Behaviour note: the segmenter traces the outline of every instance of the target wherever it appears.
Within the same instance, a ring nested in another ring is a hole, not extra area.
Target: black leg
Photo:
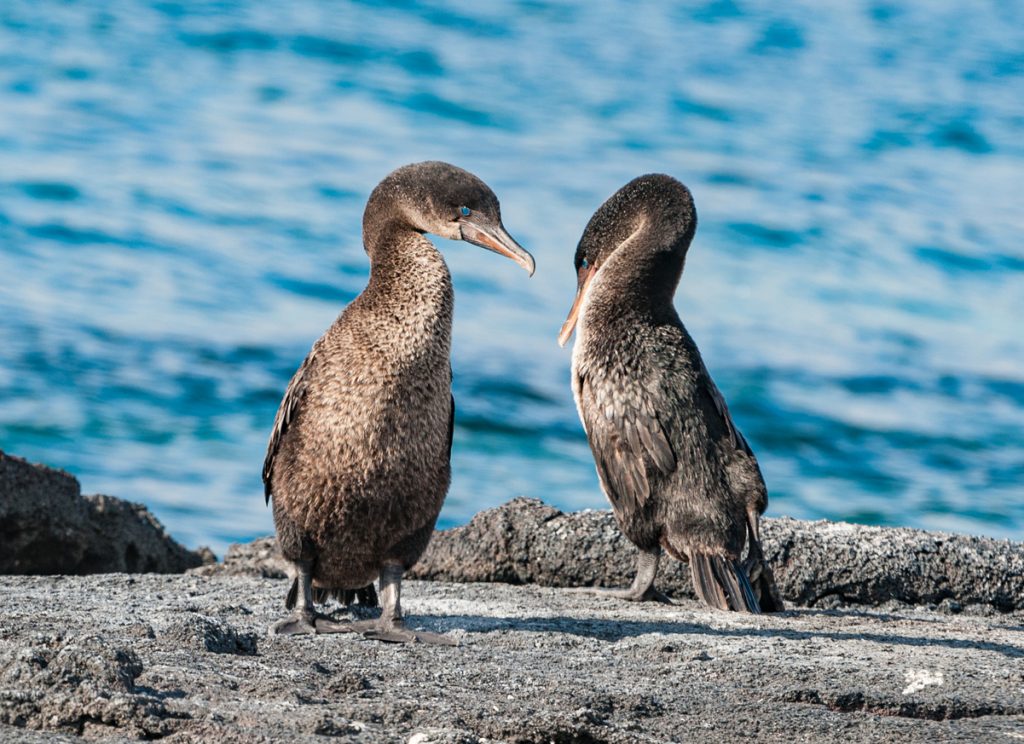
[[[360,632],[369,639],[395,643],[423,643],[439,645],[458,645],[458,640],[444,635],[409,629],[405,624],[401,608],[401,581],[404,570],[402,564],[395,562],[387,562],[381,570],[379,596],[382,607],[382,615],[376,620],[362,621],[350,623],[348,629]]]
[[[270,635],[314,634],[328,632],[340,632],[341,626],[349,624],[336,621],[315,611],[313,598],[312,577],[312,563],[308,561],[295,561],[293,565],[296,575],[296,584],[295,608],[292,615],[272,625],[270,629]]]
[[[673,604],[670,598],[657,589],[654,584],[661,553],[661,549],[657,547],[648,550],[641,549],[638,557],[636,574],[632,585],[628,588],[611,588],[589,587],[578,588],[574,590],[578,592],[633,601],[654,601],[667,604]]]

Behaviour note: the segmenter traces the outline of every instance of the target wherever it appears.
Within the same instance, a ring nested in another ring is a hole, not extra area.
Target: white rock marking
[[[906,695],[915,693],[931,685],[942,685],[944,682],[944,677],[942,671],[919,670],[907,670],[905,674],[905,679],[907,686],[903,689],[902,694]]]

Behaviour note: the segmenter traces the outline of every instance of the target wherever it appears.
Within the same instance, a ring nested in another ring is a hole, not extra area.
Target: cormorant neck
[[[687,225],[666,218],[664,211],[641,215],[631,235],[619,245],[605,261],[595,277],[591,290],[596,301],[594,309],[601,305],[657,313],[666,308],[670,308],[684,267],[686,252],[693,234]]]
[[[401,205],[402,200],[399,185],[386,178],[375,188],[368,199],[363,215],[362,232],[364,246],[372,260],[375,249],[379,246],[385,246],[401,239],[405,233],[420,233]]]
[[[393,337],[409,337],[405,344],[410,350],[439,333],[446,338],[450,336],[453,296],[450,273],[440,252],[424,235],[421,226],[415,224],[408,210],[403,206],[408,200],[407,190],[401,179],[394,174],[380,182],[370,195],[363,215],[363,235],[364,247],[370,259],[370,276],[368,284],[360,298],[360,303],[393,326]]]
[[[363,215],[363,242],[371,264],[371,272],[366,294],[376,305],[408,308],[420,307],[428,314],[446,304],[450,308],[452,301],[451,277],[442,255],[424,234],[426,227],[420,210],[430,203],[429,194],[418,193],[419,184],[411,180],[404,169],[399,169],[380,182],[370,194]]]
[[[368,285],[347,311],[364,314],[372,319],[368,325],[374,329],[375,348],[392,360],[394,364],[419,363],[427,356],[439,355],[446,358],[450,348],[454,296],[450,274],[442,255],[425,236],[410,228],[385,232],[381,239],[367,246],[371,266]]]
[[[399,228],[393,225],[391,229],[378,234],[378,240],[366,246],[370,260],[370,277],[367,290],[385,290],[378,293],[381,297],[403,303],[419,303],[436,304],[451,294],[451,280],[450,273],[442,255],[429,239],[410,227]]]

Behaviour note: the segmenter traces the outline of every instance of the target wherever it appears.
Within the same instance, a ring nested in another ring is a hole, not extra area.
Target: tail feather
[[[718,609],[761,614],[761,608],[747,575],[739,562],[726,557],[693,552],[689,557],[693,582],[697,595],[705,604]]]
[[[379,606],[378,596],[373,583],[357,590],[317,587],[313,587],[313,599],[315,603],[323,604],[333,597],[343,604],[348,606],[356,602],[365,607],[375,607]],[[299,588],[299,583],[297,577],[292,583],[286,598],[286,609],[291,610],[296,606]]]
[[[375,587],[372,583],[357,590],[349,589],[316,587],[313,589],[314,601],[320,604],[327,602],[332,597],[345,606],[349,606],[357,602],[361,605],[367,607],[378,607],[379,603]]]
[[[373,583],[371,583],[366,586],[356,591],[356,597],[360,605],[367,607],[379,607],[379,602],[378,595],[375,587]]]

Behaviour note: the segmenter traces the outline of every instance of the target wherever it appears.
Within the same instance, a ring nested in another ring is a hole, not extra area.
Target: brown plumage
[[[383,640],[444,642],[444,638],[403,628],[399,598],[401,574],[417,560],[428,543],[449,485],[454,402],[451,393],[450,343],[453,302],[451,278],[443,257],[423,233],[465,240],[510,257],[533,274],[533,259],[503,230],[498,200],[480,178],[446,163],[428,162],[403,167],[388,175],[371,193],[363,217],[363,241],[372,266],[368,285],[315,344],[289,384],[274,423],[263,471],[266,497],[272,501],[279,546],[295,572],[287,607],[296,606],[295,615],[274,625],[275,633],[364,631]],[[361,600],[373,604],[372,582],[379,577],[384,608],[380,620],[367,623],[339,623],[315,612],[313,602],[332,594],[348,601],[359,590]]]
[[[576,252],[577,297],[560,336],[561,344],[577,329],[572,362],[572,387],[602,485],[624,534],[641,549],[636,579],[628,590],[609,590],[615,597],[668,601],[653,585],[662,548],[675,558],[689,562],[696,594],[706,603],[716,608],[756,612],[782,609],[782,601],[760,547],[759,520],[767,505],[767,491],[754,454],[733,422],[724,399],[708,373],[697,348],[674,309],[673,298],[696,227],[696,214],[689,190],[670,176],[648,175],[631,181],[603,204],[588,223]]]

